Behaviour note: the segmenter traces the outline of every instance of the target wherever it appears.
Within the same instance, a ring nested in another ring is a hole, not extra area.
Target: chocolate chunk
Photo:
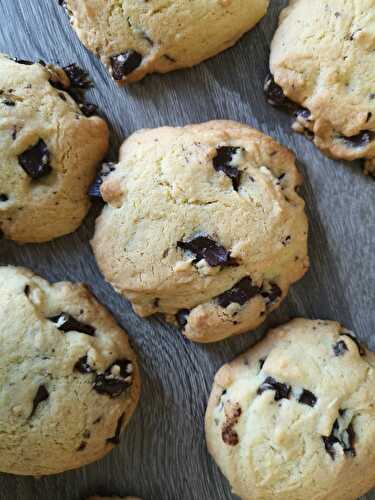
[[[284,93],[282,88],[276,83],[272,74],[269,74],[266,78],[264,90],[268,103],[273,106],[283,108],[290,112],[295,112],[299,107],[287,97]]]
[[[91,87],[92,83],[89,77],[88,72],[84,70],[74,63],[70,64],[70,65],[63,67],[63,69],[68,77],[70,81],[71,86],[82,89],[87,89]]]
[[[178,311],[176,315],[176,320],[180,328],[184,328],[186,325],[188,321],[188,319],[187,319],[190,313],[190,310],[186,309],[182,309]]]
[[[36,411],[39,404],[48,399],[49,397],[49,393],[45,386],[41,384],[38,388],[37,392],[33,400],[33,404],[32,411],[29,417],[30,418],[32,418]]]
[[[208,265],[212,267],[223,266],[231,266],[236,265],[235,261],[230,256],[230,252],[228,251],[222,246],[217,243],[205,232],[201,232],[194,235],[184,241],[177,241],[177,247],[190,252],[196,255],[195,263],[203,259],[207,262]]]
[[[289,385],[282,383],[278,382],[271,377],[267,377],[258,389],[257,394],[260,395],[264,393],[262,392],[269,391],[275,391],[274,401],[278,401],[282,399],[288,399],[290,395],[291,389]]]
[[[13,101],[9,99],[5,99],[2,101],[2,105],[3,104],[7,106],[11,106],[9,107],[15,106],[16,103]]]
[[[302,107],[297,110],[296,110],[294,114],[296,118],[302,118],[302,119],[307,121],[310,117],[311,116],[311,112],[307,109]]]
[[[354,429],[352,423],[350,423],[346,430],[343,433],[342,438],[342,442],[344,453],[353,457],[357,456],[356,455],[355,446],[354,448],[355,438],[356,438]]]
[[[344,143],[350,147],[355,149],[360,148],[364,148],[368,146],[375,138],[375,133],[372,131],[368,130],[364,130],[358,134],[350,137],[342,136],[340,136],[340,138]]]
[[[82,451],[86,448],[87,444],[87,442],[83,441],[82,441],[76,451]]]
[[[39,179],[44,176],[48,175],[52,171],[51,167],[49,163],[50,159],[50,155],[46,144],[43,139],[39,139],[37,143],[22,153],[18,157],[18,161],[20,165],[27,174],[33,179]]]
[[[322,436],[323,441],[327,452],[334,461],[335,458],[335,451],[334,446],[336,443],[340,443],[339,439],[334,434],[338,431],[339,427],[337,419],[334,423],[333,428],[331,433],[328,437],[326,436]]]
[[[117,445],[120,443],[120,436],[124,421],[125,415],[125,413],[123,413],[118,420],[116,427],[114,436],[109,438],[106,440],[108,444]]]
[[[94,389],[100,394],[105,394],[115,398],[119,397],[125,390],[131,386],[132,382],[132,365],[130,361],[126,360],[116,360],[104,373],[100,373],[96,375],[94,383]]]
[[[305,389],[304,388],[298,400],[299,403],[307,405],[311,407],[314,407],[317,401],[317,399],[315,395],[311,392]]]
[[[86,335],[93,336],[95,335],[95,328],[90,325],[81,322],[77,320],[72,316],[66,313],[61,313],[60,315],[48,318],[51,321],[55,323],[58,330],[65,332],[69,332],[73,331],[86,334]]]
[[[112,75],[115,80],[122,80],[126,76],[133,72],[140,65],[142,61],[142,55],[135,51],[131,49],[122,53],[112,56],[110,59],[112,70]]]
[[[13,58],[14,61],[19,64],[28,65],[33,65],[34,63],[34,62],[26,60],[15,58]]]
[[[0,196],[0,202],[5,202],[9,200],[7,199],[9,199],[7,195],[3,193],[1,193]]]
[[[259,294],[260,290],[255,284],[254,286],[250,277],[245,277],[238,282],[229,290],[216,297],[216,301],[221,307],[225,308],[232,303],[236,303],[240,305],[243,305],[252,298],[258,294]]]
[[[90,117],[96,115],[97,115],[98,109],[97,105],[90,103],[80,103],[78,104],[81,111],[86,117]]]
[[[327,437],[323,436],[322,437],[326,450],[334,461],[335,457],[335,453],[334,444],[339,443],[343,450],[345,454],[354,457],[356,453],[354,446],[356,435],[351,421],[347,428],[340,431],[340,428],[338,420],[335,420],[330,436]],[[345,410],[339,410],[340,418],[345,414]]]
[[[221,171],[231,179],[233,186],[234,190],[238,191],[241,173],[238,168],[231,165],[232,160],[234,155],[238,152],[240,148],[236,147],[230,147],[224,146],[217,149],[217,155],[213,159],[213,163],[215,171]]]
[[[266,358],[261,358],[263,359],[259,359],[258,363],[259,367],[260,372],[262,370],[266,360]]]
[[[333,349],[335,356],[343,356],[348,349],[348,348],[344,341],[340,341],[333,345]]]
[[[227,418],[225,423],[223,424],[222,431],[222,439],[224,443],[230,446],[236,446],[239,442],[239,437],[237,433],[233,428],[238,422],[241,415],[242,411],[238,403],[227,412],[226,409],[226,414]]]
[[[357,346],[360,356],[364,356],[366,355],[366,351],[365,350],[360,343],[357,338],[353,335],[349,333],[340,333],[341,336],[346,336],[350,338]]]
[[[104,178],[110,174],[111,172],[115,170],[115,164],[110,162],[106,162],[108,163],[103,163],[100,173],[97,176],[94,182],[91,186],[88,193],[90,197],[102,199],[100,188],[104,181]]]
[[[85,357],[81,357],[76,363],[74,367],[75,370],[83,374],[86,374],[94,372],[95,370],[89,365],[87,356],[83,356]]]
[[[269,285],[269,289],[265,290],[264,290],[262,286],[262,291],[261,293],[262,297],[266,299],[267,306],[268,305],[272,304],[275,302],[282,296],[282,291],[278,285],[276,283],[270,282]]]

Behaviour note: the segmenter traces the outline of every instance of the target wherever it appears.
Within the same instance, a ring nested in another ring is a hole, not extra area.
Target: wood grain
[[[295,316],[339,320],[375,349],[374,281],[375,275],[375,182],[361,174],[358,164],[351,165],[327,160],[306,140],[290,131],[289,118],[269,107],[264,101],[262,86],[267,71],[269,46],[283,0],[273,0],[269,15],[235,47],[193,69],[162,76],[153,76],[128,88],[117,88],[98,61],[84,49],[71,29],[67,17],[56,0],[0,0],[0,51],[26,59],[38,59],[65,64],[75,61],[90,71],[95,83],[89,99],[98,103],[110,122],[112,130],[112,159],[121,140],[136,129],[167,124],[178,125],[218,118],[228,118],[245,122],[269,134],[296,152],[305,180],[303,192],[311,222],[310,247],[312,266],[307,276],[293,288],[283,306],[256,332],[209,346],[195,345],[186,341],[172,328],[155,319],[148,321],[137,318],[126,301],[120,297],[101,279],[89,246],[98,207],[94,207],[82,227],[74,234],[47,244],[20,246],[7,242],[0,242],[0,264],[26,265],[50,280],[68,279],[87,282],[98,298],[110,309],[130,335],[142,363],[143,391],[140,405],[118,449],[102,461],[79,470],[52,477],[37,479],[0,475],[0,500],[79,500],[92,493],[137,494],[147,500],[201,500],[232,499],[230,488],[207,453],[204,440],[203,417],[207,398],[215,371],[222,364],[247,348],[270,327]],[[366,499],[375,499],[373,494]]]

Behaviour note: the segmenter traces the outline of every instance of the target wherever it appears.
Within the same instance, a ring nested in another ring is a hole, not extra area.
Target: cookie
[[[121,432],[128,422],[138,402],[140,387],[139,373],[135,355],[130,347],[125,333],[83,285],[64,282],[52,285],[24,268],[0,267],[0,330],[1,342],[0,371],[0,471],[20,475],[42,475],[53,474],[85,465],[102,457],[119,443]]]
[[[82,101],[82,93],[90,84],[86,73],[73,63],[63,69],[40,62],[35,64],[21,60],[16,61],[0,54],[0,148],[2,159],[0,170],[0,231],[5,237],[20,243],[48,241],[76,230],[89,210],[90,204],[87,191],[96,173],[97,166],[107,151],[108,139],[108,129],[105,121],[97,116],[90,116],[96,113],[96,106]]]
[[[324,153],[333,158],[347,160],[365,159],[367,173],[375,173],[375,90],[374,86],[375,74],[375,0],[356,0],[354,9],[353,3],[342,0],[326,2],[315,0],[291,0],[288,7],[281,12],[280,23],[273,40],[271,50],[270,67],[272,75],[266,82],[266,91],[270,102],[288,109],[294,113],[295,119],[293,127],[296,131],[305,132]]]
[[[354,335],[335,322],[296,319],[270,332],[264,340],[230,363],[223,366],[216,375],[206,414],[206,437],[209,451],[231,484],[234,493],[243,499],[260,500],[301,500],[305,499],[326,500],[354,500],[375,485],[375,452],[373,446],[375,435],[375,355],[362,347]]]
[[[242,35],[253,27],[266,13],[269,0],[219,0],[204,2],[200,0],[179,0],[174,2],[163,0],[151,0],[147,2],[140,2],[136,0],[108,0],[104,2],[99,0],[65,0],[64,5],[71,18],[71,22],[83,44],[101,59],[117,82],[123,83],[136,81],[151,73],[162,73],[193,66],[235,44]]]
[[[122,145],[119,163],[107,171],[100,189],[106,205],[97,222],[92,245],[99,266],[106,280],[120,293],[126,296],[140,317],[162,312],[168,321],[179,324],[187,338],[200,342],[212,342],[256,328],[272,310],[279,306],[290,285],[302,277],[308,268],[307,245],[307,221],[302,198],[295,192],[301,181],[293,154],[270,138],[245,125],[229,121],[215,121],[181,128],[168,127],[138,131]]]

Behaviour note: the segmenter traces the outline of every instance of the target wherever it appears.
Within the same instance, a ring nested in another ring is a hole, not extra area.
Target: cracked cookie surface
[[[152,0],[148,1],[128,0],[65,0],[64,4],[71,18],[72,24],[83,44],[98,56],[107,67],[115,80],[121,83],[139,80],[149,73],[164,73],[181,68],[193,66],[235,44],[240,37],[254,26],[266,13],[269,0],[181,0],[176,1],[166,0]]]
[[[307,498],[317,500],[352,500],[364,494],[375,485],[375,453],[373,447],[375,436],[375,354],[364,349],[353,335],[335,322],[297,319],[269,332],[265,339],[231,362],[223,366],[216,375],[206,414],[205,424],[208,449],[223,473],[230,482],[234,493],[243,499],[260,499],[301,500]]]
[[[215,121],[181,128],[166,127],[139,131],[126,140],[121,148],[119,163],[104,177],[100,189],[106,205],[97,221],[92,245],[99,266],[105,278],[115,289],[131,301],[135,311],[142,316],[163,313],[168,321],[178,324],[189,339],[200,342],[211,342],[255,328],[264,320],[268,312],[279,306],[290,285],[302,277],[308,268],[307,245],[307,220],[302,199],[295,191],[301,180],[296,167],[294,155],[269,137],[245,125],[229,121]]]
[[[110,451],[119,441],[121,432],[128,422],[138,402],[140,387],[139,373],[135,355],[129,345],[126,334],[116,323],[110,314],[100,305],[83,285],[64,282],[51,285],[25,268],[0,267],[0,334],[1,338],[0,377],[0,471],[8,473],[26,475],[42,475],[53,474],[82,466],[100,458]]]
[[[375,0],[336,0],[329,2],[314,0],[291,0],[288,7],[281,13],[279,27],[274,37],[271,48],[270,69],[277,86],[271,89],[270,102],[278,94],[275,104],[280,104],[280,96],[282,92],[290,100],[302,107],[302,113],[297,112],[293,128],[300,132],[307,132],[317,146],[330,157],[347,160],[365,159],[365,170],[369,173],[374,173],[375,143]]]
[[[108,143],[108,130],[105,121],[97,116],[90,116],[96,111],[94,106],[81,100],[80,94],[89,84],[84,71],[72,64],[63,69],[40,62],[16,61],[0,54],[0,148],[2,155],[0,170],[0,232],[7,238],[22,243],[47,241],[76,230],[89,210],[90,204],[87,190],[95,175],[97,166],[106,152]]]

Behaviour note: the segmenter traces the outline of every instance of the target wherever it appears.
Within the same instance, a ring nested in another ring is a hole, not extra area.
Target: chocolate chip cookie
[[[302,277],[308,268],[307,245],[307,220],[304,210],[304,202],[295,190],[301,182],[293,154],[270,138],[245,125],[229,121],[215,121],[181,128],[168,127],[138,131],[122,145],[119,163],[106,170],[100,189],[106,205],[97,222],[92,245],[99,266],[106,280],[131,301],[136,312],[142,316],[163,313],[168,321],[178,324],[187,337],[197,342],[212,342],[256,328],[272,310],[278,307],[288,291],[289,286]]]
[[[90,84],[86,73],[73,63],[63,69],[40,62],[34,64],[24,60],[14,60],[0,54],[0,148],[2,156],[0,168],[0,231],[5,237],[21,243],[47,241],[74,231],[80,225],[90,206],[87,190],[95,175],[97,166],[106,152],[108,143],[108,129],[104,120],[95,115],[97,107],[83,100],[83,92]]]
[[[230,363],[223,366],[216,375],[206,414],[206,434],[208,449],[233,488],[233,492],[243,499],[284,500],[318,499],[323,500],[352,500],[367,492],[375,483],[375,454],[373,446],[375,435],[375,354],[367,351],[351,333],[335,322],[297,319],[270,332],[264,340]]]
[[[140,387],[139,373],[135,355],[129,345],[126,334],[116,323],[110,314],[100,305],[83,285],[64,282],[52,285],[24,268],[0,267],[0,429],[1,433],[0,450],[0,471],[20,475],[44,475],[57,473],[87,464],[102,457],[119,443],[121,432],[128,422],[138,402]]]
[[[83,44],[100,58],[108,68],[113,78],[120,83],[132,82],[141,79],[147,74],[156,72],[164,73],[181,68],[193,66],[235,44],[244,33],[249,30],[265,15],[270,0],[212,0],[203,2],[199,0],[152,0],[145,2],[134,0],[106,0],[105,2],[96,0],[65,0],[64,5],[71,18],[72,24]]]
[[[270,66],[272,75],[266,81],[266,92],[270,103],[293,112],[295,119],[293,127],[296,131],[305,132],[324,153],[333,158],[348,160],[365,159],[365,171],[375,174],[375,49],[375,0],[358,0],[351,2],[344,0],[336,0],[329,2],[314,0],[292,0],[280,16],[280,24],[272,43]]]

